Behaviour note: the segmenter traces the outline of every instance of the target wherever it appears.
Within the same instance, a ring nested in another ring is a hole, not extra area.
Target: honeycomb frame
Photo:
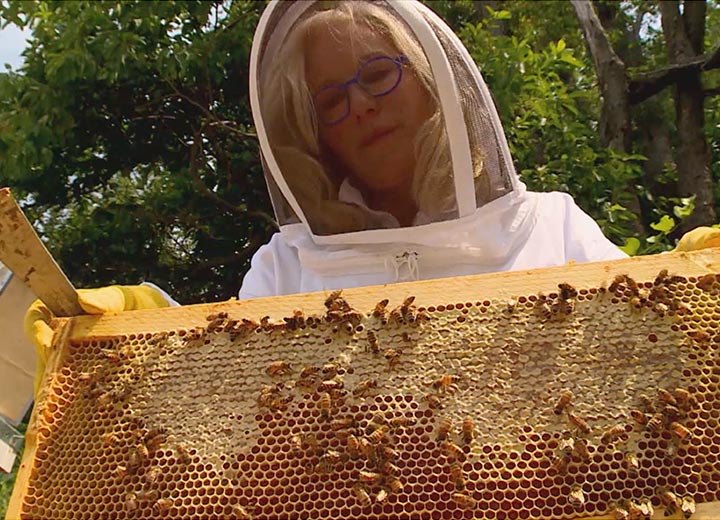
[[[26,437],[26,447],[6,518],[237,518],[565,518],[569,519],[720,518],[720,271],[720,248],[534,270],[481,275],[254,300],[61,319]]]

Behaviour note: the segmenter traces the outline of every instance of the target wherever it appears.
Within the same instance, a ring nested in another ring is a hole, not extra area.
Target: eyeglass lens
[[[356,83],[368,94],[377,97],[387,94],[395,88],[399,82],[401,73],[401,63],[389,57],[378,57],[366,62],[359,68],[357,76],[345,84],[327,87],[321,90],[315,95],[314,102],[316,112],[320,121],[324,124],[332,124],[340,122],[348,115],[350,109],[348,89],[351,84]]]

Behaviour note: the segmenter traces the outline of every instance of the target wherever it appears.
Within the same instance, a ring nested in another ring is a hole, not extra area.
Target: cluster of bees
[[[655,400],[644,395],[640,397],[642,409],[631,409],[629,414],[634,424],[627,426],[623,424],[616,424],[605,429],[600,436],[599,444],[609,447],[628,440],[627,431],[635,427],[657,435],[668,429],[676,443],[672,445],[676,449],[681,443],[689,441],[692,435],[690,430],[681,423],[696,403],[688,389],[676,388],[673,392],[659,387]],[[593,432],[587,421],[572,412],[573,392],[564,388],[559,393],[553,410],[556,415],[565,414],[572,430],[565,432],[559,442],[552,468],[559,473],[566,473],[569,463],[576,457],[585,462],[589,462],[590,456],[588,436]],[[613,515],[616,520],[641,520],[650,519],[654,512],[651,499],[644,499],[637,502],[629,500],[622,504],[614,504]],[[665,508],[665,515],[670,516],[680,509],[686,519],[695,512],[695,504],[691,496],[679,497],[665,489],[658,489],[658,498]],[[585,496],[581,484],[571,488],[568,498],[569,503],[578,509],[585,505]],[[630,474],[637,474],[640,467],[638,459],[634,453],[626,452],[624,461]]]
[[[465,493],[466,484],[465,475],[463,469],[463,463],[465,459],[465,453],[458,443],[452,440],[453,434],[453,422],[451,417],[443,417],[438,424],[436,440],[439,444],[443,454],[449,464],[450,479],[455,487],[455,491],[452,495],[453,500],[463,509],[475,509],[476,503],[474,499],[469,495]],[[461,423],[458,440],[466,445],[470,445],[475,437],[475,428],[473,419],[469,416],[466,416]],[[440,379],[450,379],[444,376]]]
[[[680,315],[689,313],[691,309],[687,304],[673,297],[671,291],[671,286],[688,281],[685,277],[674,275],[669,275],[668,270],[664,269],[658,273],[653,282],[652,286],[649,290],[642,287],[634,280],[624,273],[616,276],[607,291],[613,294],[629,293],[628,303],[636,309],[649,307],[662,318],[670,312]]]
[[[660,387],[654,399],[644,395],[640,397],[641,409],[633,409],[629,412],[633,420],[639,427],[659,436],[664,431],[669,431],[674,441],[669,448],[671,454],[683,443],[690,442],[693,433],[681,423],[686,419],[688,414],[696,405],[695,400],[692,395],[687,389],[677,388],[671,391]]]
[[[141,490],[128,492],[125,496],[125,509],[131,513],[135,512],[149,503],[154,512],[161,515],[166,514],[173,505],[173,501],[169,498],[161,496],[158,490],[153,488],[162,472],[160,467],[150,465],[154,453],[168,442],[168,436],[164,429],[160,428],[147,429],[141,422],[136,420],[135,428],[131,432],[131,443],[135,445],[130,449],[126,463],[117,465],[117,475],[121,478],[131,475],[142,473],[142,482],[145,487]],[[184,465],[191,464],[192,458],[184,447],[177,445],[174,450],[178,462]],[[118,443],[118,438],[113,434],[104,434],[103,441],[107,443]]]

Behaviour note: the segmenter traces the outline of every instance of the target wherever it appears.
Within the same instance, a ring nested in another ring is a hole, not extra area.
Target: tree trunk
[[[695,211],[682,223],[682,230],[686,231],[700,225],[710,225],[716,222],[717,217],[714,205],[714,189],[710,169],[710,155],[704,131],[704,98],[700,70],[687,72],[677,79],[675,90],[676,121],[678,133],[677,162],[680,192],[684,196],[695,195]],[[668,49],[668,57],[671,64],[686,62],[702,56],[705,27],[706,2],[702,1],[684,2],[682,16],[679,11],[679,0],[665,0],[659,2],[662,20],[662,27]]]
[[[603,100],[603,104],[601,120],[601,137],[604,144],[617,151],[626,152],[630,150],[630,120],[627,81],[625,65],[615,52],[589,0],[570,0],[582,28],[597,74]]]
[[[631,150],[631,130],[630,107],[628,92],[628,81],[625,65],[615,52],[589,0],[570,0],[581,27],[593,61],[599,84],[603,101],[600,125],[600,136],[604,145],[619,152],[626,153]],[[638,234],[644,233],[641,218],[641,210],[638,198],[634,196],[628,208],[638,216],[635,222],[635,229]],[[634,186],[627,186],[628,192],[635,194]]]

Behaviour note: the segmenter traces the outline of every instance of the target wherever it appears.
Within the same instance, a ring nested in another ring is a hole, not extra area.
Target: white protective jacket
[[[282,171],[276,159],[264,116],[262,95],[277,96],[278,92],[266,92],[261,89],[262,76],[294,24],[313,10],[315,2],[271,2],[259,22],[252,48],[250,90],[251,102],[267,178],[280,229],[254,256],[239,293],[241,299],[345,288],[417,280],[563,265],[571,261],[582,262],[618,259],[627,256],[604,237],[598,225],[564,193],[536,193],[527,191],[515,172],[501,123],[481,74],[458,38],[427,6],[414,1],[373,2],[391,13],[410,31],[421,46],[434,75],[449,144],[455,190],[454,218],[431,219],[419,214],[413,226],[400,228],[392,215],[369,211],[384,227],[331,235],[316,233],[286,179],[294,171]],[[336,195],[338,200],[364,206],[361,195],[345,182]],[[480,154],[484,165],[482,178],[473,173]]]

